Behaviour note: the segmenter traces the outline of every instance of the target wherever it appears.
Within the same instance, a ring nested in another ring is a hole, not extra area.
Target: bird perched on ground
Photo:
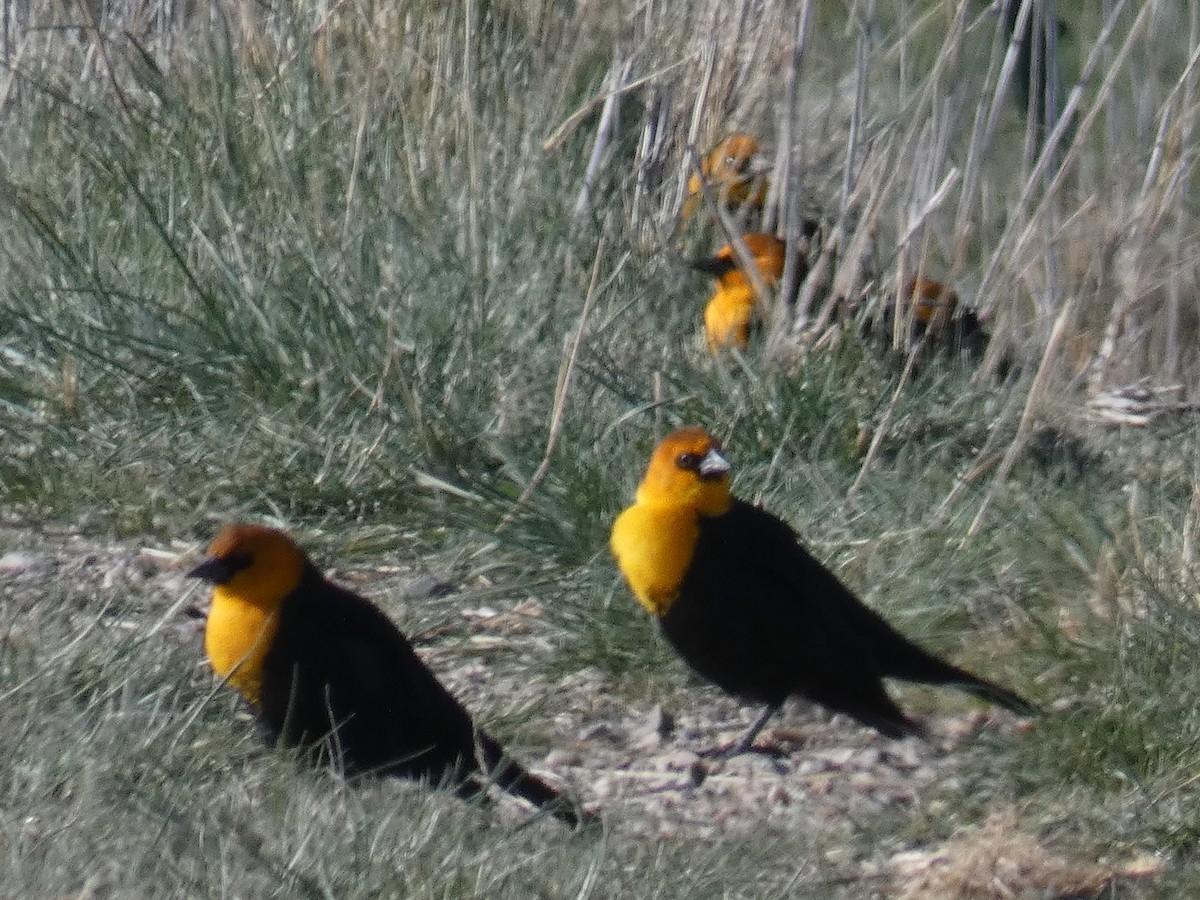
[[[772,165],[761,153],[758,140],[749,134],[736,132],[729,135],[709,151],[700,162],[700,173],[693,172],[688,181],[688,195],[681,214],[681,221],[687,222],[701,203],[703,189],[706,182],[713,188],[722,207],[732,210],[747,209],[761,209],[765,202],[769,188],[769,180],[766,176]]]
[[[921,725],[904,715],[886,691],[882,679],[891,678],[959,688],[1023,715],[1034,715],[1036,708],[1016,694],[943,661],[910,642],[861,601],[803,547],[790,527],[772,514],[730,495],[730,465],[719,443],[703,429],[689,426],[670,433],[655,449],[633,505],[620,514],[612,528],[611,549],[637,601],[656,618],[666,639],[694,671],[735,695],[767,706],[731,752],[747,751],[764,724],[789,696],[801,696],[848,715],[892,738],[924,734]]]
[[[571,801],[506,756],[497,742],[475,726],[469,714],[422,662],[398,628],[370,601],[327,580],[293,541],[281,531],[256,525],[234,524],[223,529],[210,546],[208,558],[188,574],[214,584],[204,643],[212,668],[251,704],[270,742],[300,748],[349,775],[371,773],[448,783],[464,798],[482,793],[491,782],[576,826],[582,817]]]
[[[704,317],[706,338],[710,350],[715,353],[731,348],[745,350],[753,327],[759,318],[756,314],[759,304],[752,280],[740,267],[732,245],[725,245],[713,256],[691,260],[689,266],[715,277],[716,287],[706,306]],[[741,236],[765,285],[773,289],[780,283],[785,265],[787,244],[773,235],[755,232]],[[808,273],[807,254],[797,253],[795,285],[799,285]],[[805,220],[802,232],[806,242],[816,234],[817,223]]]
[[[930,349],[941,349],[981,356],[987,349],[989,335],[978,317],[961,303],[957,293],[947,285],[932,279],[922,277],[909,280],[904,296],[907,306],[906,314],[911,322],[910,337],[914,343],[921,342]],[[891,341],[894,335],[895,307],[890,301],[885,307],[882,317],[882,336]]]
[[[739,267],[732,245],[725,245],[714,256],[691,261],[691,266],[716,278],[716,287],[705,308],[704,317],[706,339],[710,350],[715,353],[731,348],[745,351],[753,324],[757,321],[756,309],[758,301],[752,279]],[[783,273],[786,248],[784,242],[769,234],[751,233],[742,237],[767,288],[776,287]]]

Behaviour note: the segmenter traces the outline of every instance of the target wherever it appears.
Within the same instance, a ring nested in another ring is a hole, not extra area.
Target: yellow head
[[[730,465],[718,441],[701,427],[683,427],[666,436],[656,447],[637,493],[637,503],[642,504],[684,507],[704,516],[720,515],[728,510],[732,501],[730,491]]]
[[[766,162],[760,154],[760,146],[757,138],[745,133],[736,132],[731,134],[712,149],[702,162],[701,169],[708,178],[715,183],[727,183],[762,173],[766,167]]]
[[[769,186],[765,173],[772,167],[761,153],[758,140],[749,134],[735,132],[716,145],[701,161],[700,168],[704,178],[717,189],[720,202],[727,207],[745,206],[759,208],[764,204]],[[682,213],[685,220],[695,211],[704,180],[694,172],[688,180],[688,200]]]
[[[785,261],[786,243],[770,234],[754,232],[741,236],[765,283],[773,288],[782,277]],[[728,289],[739,287],[749,287],[752,283],[740,269],[732,245],[725,245],[711,257],[693,260],[690,265],[715,277],[720,287]]]
[[[258,703],[262,663],[277,629],[279,612],[286,597],[298,587],[308,562],[300,548],[283,532],[258,525],[236,524],[225,527],[210,545],[208,558],[188,574],[213,584],[213,598],[206,631],[205,648],[211,664],[219,676],[224,677],[252,703]]]
[[[730,467],[717,441],[701,428],[688,427],[679,429],[662,440],[654,452],[644,477],[638,489],[636,502],[621,513],[613,525],[610,546],[620,569],[639,603],[654,616],[662,616],[671,608],[678,596],[699,539],[702,518],[726,513],[732,502],[729,490]]]
[[[188,574],[213,583],[221,594],[237,596],[246,602],[272,612],[277,609],[285,597],[298,586],[306,561],[303,551],[283,532],[269,527],[249,524],[234,524],[225,527],[210,544],[208,558]]]
[[[909,282],[907,294],[911,307],[914,322],[922,329],[927,329],[936,332],[943,328],[954,314],[958,301],[957,294],[951,289],[936,280],[923,278],[918,280],[914,278]]]

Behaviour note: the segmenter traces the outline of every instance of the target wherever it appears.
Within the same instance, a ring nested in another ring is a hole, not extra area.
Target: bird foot
[[[745,754],[751,753],[766,756],[773,759],[779,759],[788,755],[783,749],[775,745],[765,746],[749,744],[740,741],[727,746],[719,746],[701,751],[697,754],[703,759],[723,761]]]

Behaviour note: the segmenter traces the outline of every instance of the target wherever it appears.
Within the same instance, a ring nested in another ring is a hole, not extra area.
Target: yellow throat
[[[730,492],[728,466],[715,439],[701,429],[683,427],[665,438],[656,450],[637,492],[635,503],[624,511],[614,523],[610,543],[611,550],[637,601],[652,615],[663,616],[676,600],[694,555],[702,517],[718,516],[728,511],[733,502]]]
[[[211,665],[218,676],[224,678],[252,704],[259,704],[263,662],[277,631],[280,604],[276,603],[273,610],[249,601],[225,586],[214,586],[212,606],[209,614],[205,642],[205,649]]]

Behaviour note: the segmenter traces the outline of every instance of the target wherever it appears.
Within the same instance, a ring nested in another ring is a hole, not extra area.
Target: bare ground
[[[871,848],[849,839],[860,824],[890,817],[902,825],[907,819],[932,820],[963,799],[981,763],[980,736],[1013,741],[1031,725],[1002,712],[979,709],[953,697],[928,693],[930,706],[945,710],[923,714],[932,739],[892,741],[806,704],[792,703],[758,739],[763,752],[727,759],[709,758],[704,752],[732,743],[758,712],[708,686],[694,683],[667,707],[623,696],[599,670],[582,670],[550,684],[538,671],[537,659],[552,652],[551,630],[537,597],[494,605],[472,601],[472,591],[419,568],[392,565],[335,572],[333,576],[378,601],[412,637],[424,659],[481,720],[519,723],[509,748],[530,766],[564,783],[603,819],[611,839],[718,841],[731,835],[794,834],[822,851],[815,870],[831,880],[861,881],[875,896],[950,897],[1093,896],[1119,875],[1138,878],[1161,869],[1153,859],[1121,863],[1064,859],[1019,829],[1011,810],[995,810],[982,827],[960,829],[939,846],[913,846],[903,832]],[[201,550],[192,544],[84,537],[62,528],[11,518],[0,524],[0,596],[4,601],[4,696],[35,689],[40,676],[73,664],[76,648],[143,632],[167,654],[195,661],[193,707],[204,703],[212,688],[201,650],[205,596],[183,575]],[[505,799],[496,813],[518,823],[525,813]],[[179,711],[180,728],[202,729],[186,708]]]

